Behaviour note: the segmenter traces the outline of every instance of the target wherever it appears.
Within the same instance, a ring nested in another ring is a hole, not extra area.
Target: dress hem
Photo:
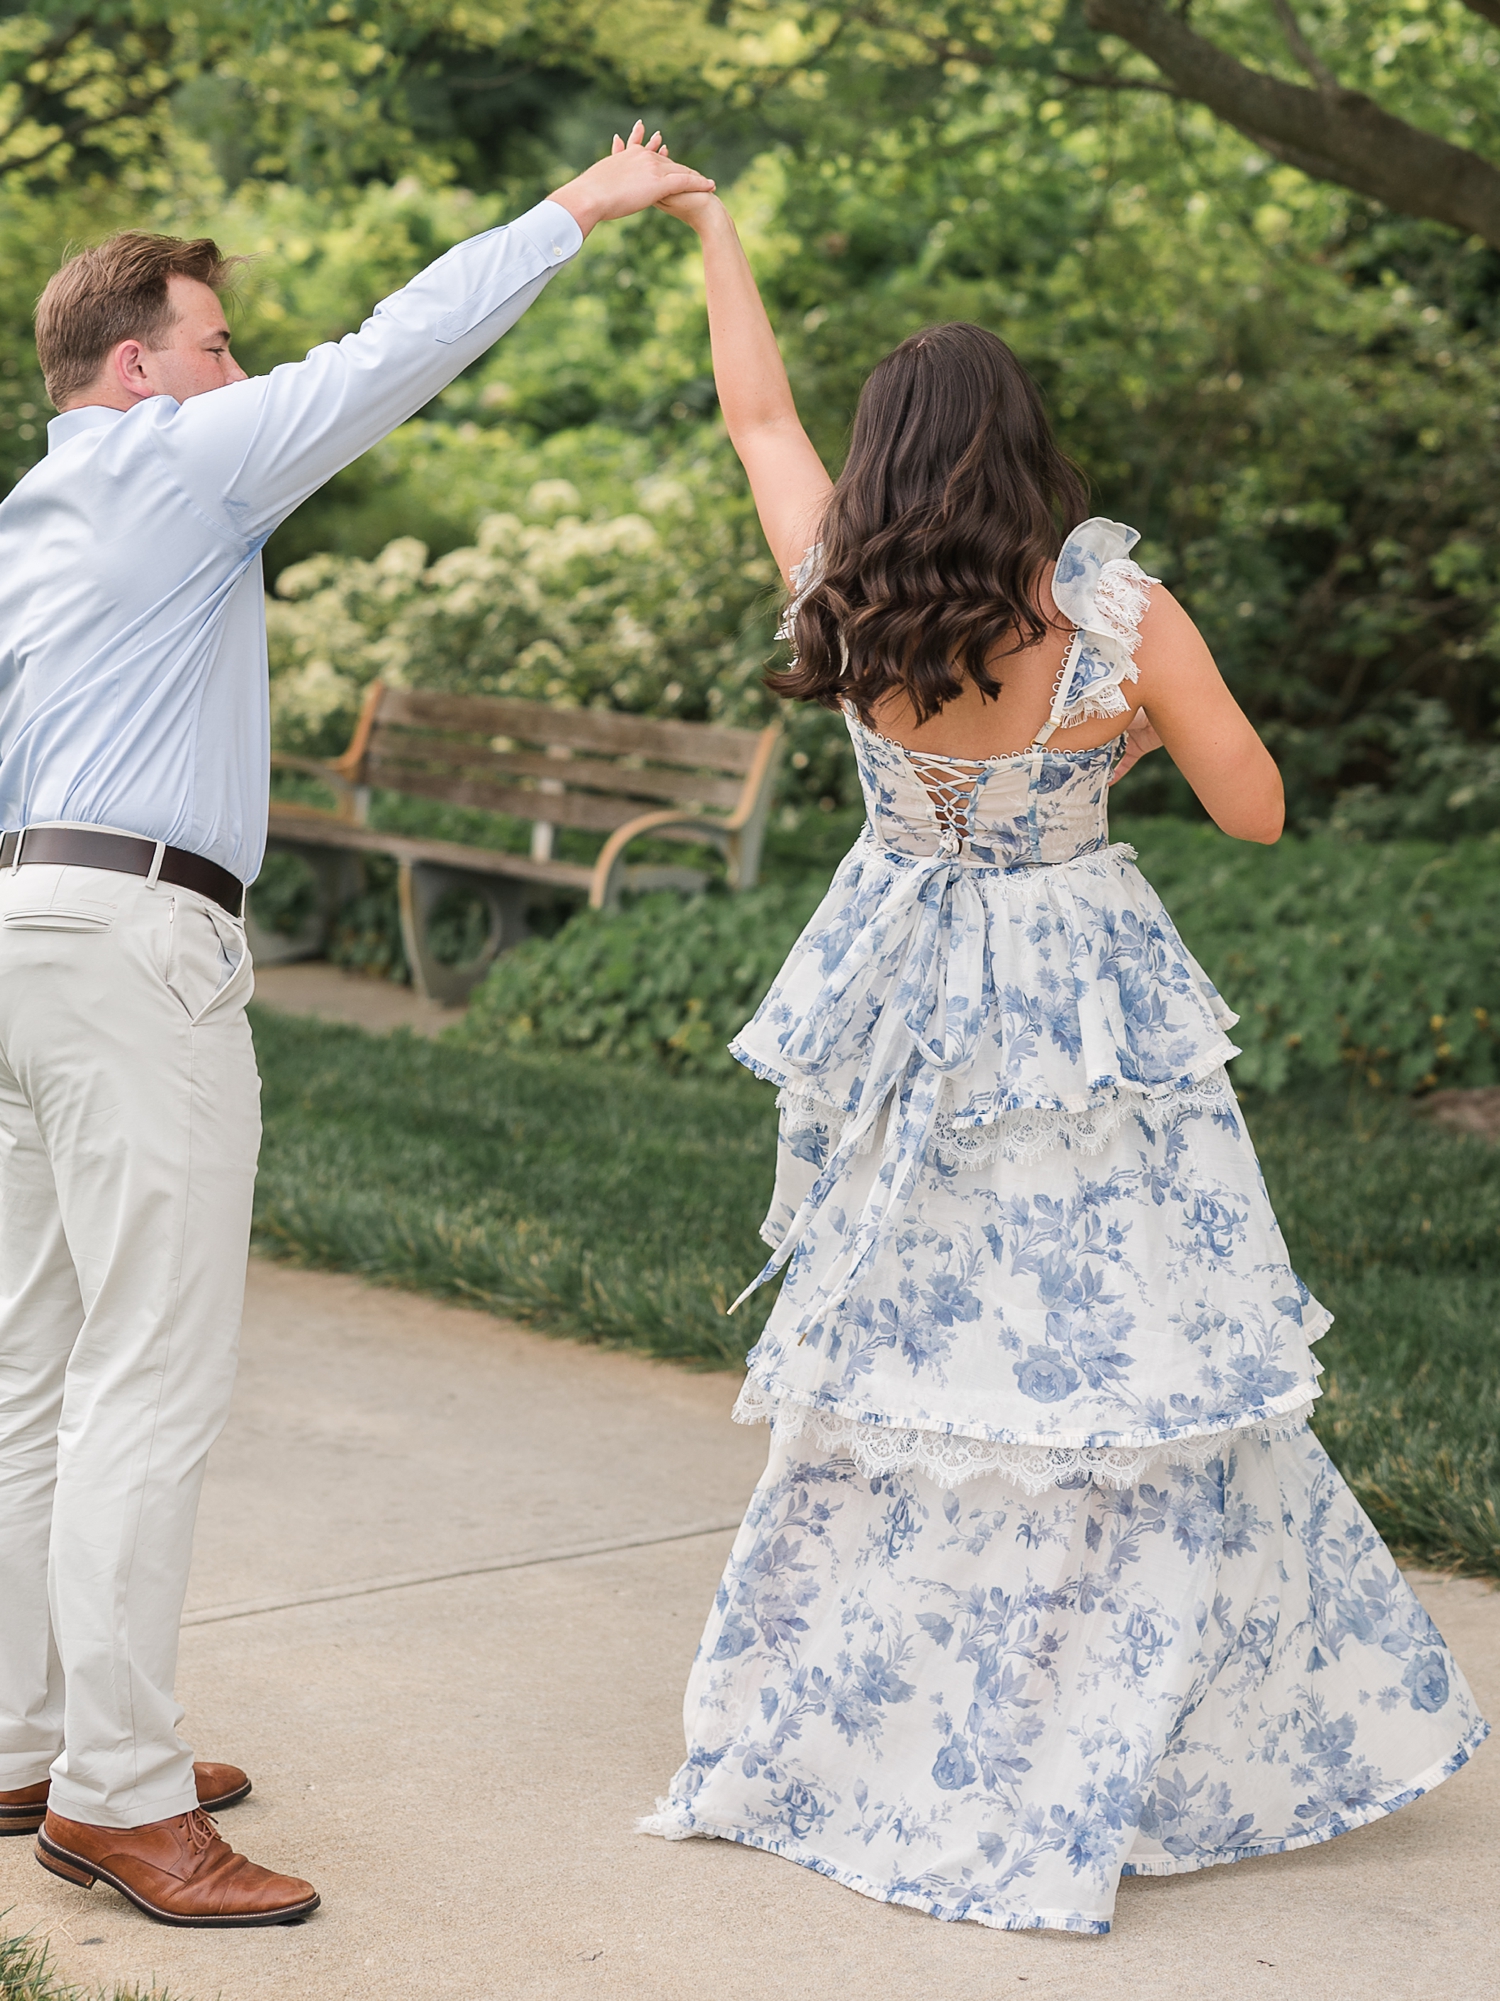
[[[1118,1101],[1126,1101],[1127,1116],[1156,1107],[1167,1111],[1175,1094],[1199,1085],[1244,1052],[1222,1030],[1237,1024],[1241,1017],[1231,1013],[1226,1021],[1218,1023],[1220,1042],[1197,1057],[1188,1069],[1167,1080],[1147,1084],[1109,1075],[1090,1085],[1086,1091],[1046,1097],[1008,1092],[997,1105],[987,1105],[982,1118],[965,1113],[961,1124],[978,1129],[1015,1112],[1087,1113]],[[849,1107],[821,1094],[804,1072],[755,1053],[745,1040],[753,1021],[725,1046],[731,1058],[759,1079],[823,1107],[840,1120],[851,1117]]]
[[[1111,1933],[1114,1917],[1090,1918],[1081,1913],[1044,1911],[1003,1915],[973,1906],[960,1910],[945,1908],[935,1900],[884,1891],[858,1872],[731,1825],[702,1821],[677,1804],[665,1801],[657,1813],[637,1820],[636,1832],[668,1839],[722,1839],[768,1852],[825,1876],[874,1901],[910,1908],[946,1922],[972,1922],[997,1930],[1051,1929],[1083,1935],[1102,1936]],[[1483,1719],[1451,1756],[1430,1767],[1401,1790],[1332,1826],[1289,1837],[1282,1841],[1218,1852],[1208,1856],[1122,1864],[1120,1878],[1187,1874],[1211,1867],[1258,1859],[1324,1843],[1390,1815],[1427,1794],[1463,1767],[1491,1731]]]
[[[1463,1767],[1491,1733],[1491,1725],[1483,1717],[1449,1757],[1429,1767],[1399,1791],[1340,1820],[1337,1825],[1287,1837],[1280,1841],[1222,1851],[1199,1857],[1164,1857],[1145,1862],[1128,1862],[1122,1866],[1121,1876],[1166,1877],[1261,1858],[1319,1845],[1387,1817],[1428,1794]]]
[[[973,1908],[960,1911],[946,1909],[934,1900],[886,1892],[862,1875],[816,1856],[798,1852],[747,1830],[701,1822],[691,1815],[691,1825],[684,1824],[683,1809],[670,1805],[637,1821],[636,1832],[672,1840],[695,1838],[720,1839],[758,1849],[814,1871],[876,1902],[910,1908],[946,1922],[974,1922],[995,1930],[1051,1929],[1087,1935],[1107,1935],[1111,1929],[1111,1920],[1087,1918],[1078,1913],[1044,1912],[1003,1916]]]
[[[839,1400],[826,1400],[792,1390],[749,1370],[736,1402],[735,1419],[743,1423],[768,1422],[773,1412],[752,1408],[759,1398],[772,1406],[787,1404],[807,1413],[871,1428],[973,1440],[983,1444],[1023,1446],[1040,1450],[1141,1450],[1162,1448],[1201,1438],[1217,1437],[1275,1422],[1314,1402],[1323,1394],[1315,1378],[1323,1372],[1321,1364],[1311,1357],[1314,1378],[1238,1413],[1222,1413],[1222,1422],[1190,1423],[1166,1430],[1105,1432],[1076,1430],[1041,1434],[1008,1428],[949,1422],[924,1414],[920,1417],[851,1407]],[[1309,1346],[1333,1325],[1333,1314],[1321,1308],[1324,1319],[1316,1334],[1308,1335]]]
[[[1218,1429],[1130,1446],[1116,1441],[1082,1446],[1037,1440],[1004,1441],[981,1439],[960,1431],[891,1426],[862,1421],[859,1417],[766,1397],[753,1378],[748,1380],[731,1413],[735,1423],[768,1423],[777,1440],[789,1446],[810,1433],[817,1450],[851,1462],[865,1479],[917,1473],[950,1493],[976,1478],[1001,1478],[1031,1496],[1084,1481],[1124,1491],[1172,1468],[1204,1469],[1213,1460],[1243,1444],[1281,1442],[1295,1437],[1307,1427],[1319,1392],[1315,1383],[1306,1390],[1305,1400],[1267,1418],[1259,1416]]]

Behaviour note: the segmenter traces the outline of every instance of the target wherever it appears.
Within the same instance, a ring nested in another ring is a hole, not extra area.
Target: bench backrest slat
[[[613,799],[590,793],[566,792],[553,795],[459,775],[417,771],[404,773],[394,781],[372,772],[373,783],[389,783],[403,792],[438,799],[451,804],[475,807],[529,821],[545,819],[548,823],[608,834],[640,816],[642,809],[639,801]]]
[[[600,710],[555,708],[546,703],[386,688],[375,721],[375,733],[401,728],[486,738],[507,737],[519,745],[556,746],[611,755],[638,755],[660,763],[741,775],[752,769],[760,732],[708,724],[664,721]]]
[[[543,752],[497,752],[486,745],[410,730],[376,730],[367,753],[365,778],[371,783],[401,790],[412,775],[482,778],[490,782],[506,779],[535,779],[550,798],[555,787],[634,800],[633,814],[661,802],[729,812],[739,803],[743,782],[733,777],[648,766],[592,756],[550,756]],[[541,794],[531,794],[533,812],[541,811]]]

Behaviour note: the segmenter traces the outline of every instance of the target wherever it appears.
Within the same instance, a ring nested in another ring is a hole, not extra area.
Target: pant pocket
[[[101,932],[111,929],[113,918],[84,911],[53,907],[40,910],[11,910],[4,914],[3,923],[6,930],[29,931]]]
[[[6,929],[87,932],[109,931],[115,921],[118,883],[108,872],[71,867],[41,865],[0,873],[0,920]]]
[[[168,957],[167,985],[195,1026],[218,1009],[248,1000],[253,985],[249,952],[243,928],[225,913],[203,904],[178,897],[173,899]]]

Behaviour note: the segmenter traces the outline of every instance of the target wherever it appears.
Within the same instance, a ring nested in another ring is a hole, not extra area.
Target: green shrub
[[[733,1068],[724,1045],[754,1010],[826,887],[826,877],[816,876],[789,883],[772,882],[743,895],[711,894],[686,900],[670,894],[647,896],[616,916],[586,910],[571,920],[553,939],[532,939],[501,958],[475,996],[465,1021],[454,1034],[473,1047],[590,1050],[604,1057],[653,1057],[678,1070],[706,1074]]]
[[[1374,1086],[1410,1091],[1441,1085],[1477,1086],[1500,1080],[1491,1012],[1500,1013],[1500,839],[1491,835],[1442,844],[1411,840],[1369,844],[1330,834],[1287,838],[1271,849],[1229,841],[1212,828],[1164,819],[1130,826],[1142,862],[1191,948],[1242,1019],[1234,1034],[1244,1053],[1235,1066],[1236,1081],[1274,1091],[1354,1067]]]
[[[1271,1091],[1356,1067],[1369,1083],[1408,1092],[1441,1084],[1482,1085],[1500,1078],[1491,1012],[1500,1013],[1500,836],[1477,837],[1445,845],[1418,841],[1367,843],[1330,833],[1286,839],[1272,849],[1230,841],[1212,828],[1164,818],[1121,825],[1194,952],[1241,1016],[1236,1080]],[[649,898],[615,917],[589,913],[571,920],[553,939],[533,941],[502,959],[477,994],[461,1035],[479,1046],[575,1049],[658,1058],[676,1069],[708,1073],[728,1065],[724,1044],[750,1015],[815,906],[824,876],[770,883],[745,897]]]
[[[1394,716],[1368,718],[1366,736],[1383,763],[1382,784],[1366,783],[1339,793],[1328,820],[1332,830],[1374,840],[1410,837],[1445,840],[1500,828],[1500,742],[1469,740],[1460,733],[1447,706],[1439,700],[1410,698]]]

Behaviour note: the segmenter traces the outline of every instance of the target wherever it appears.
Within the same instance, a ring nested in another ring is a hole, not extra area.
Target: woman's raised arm
[[[765,535],[779,568],[787,578],[816,537],[832,482],[799,420],[780,353],[753,276],[731,217],[716,196],[692,196],[663,201],[660,206],[692,227],[702,241],[713,366],[720,407],[733,445],[746,471]]]

